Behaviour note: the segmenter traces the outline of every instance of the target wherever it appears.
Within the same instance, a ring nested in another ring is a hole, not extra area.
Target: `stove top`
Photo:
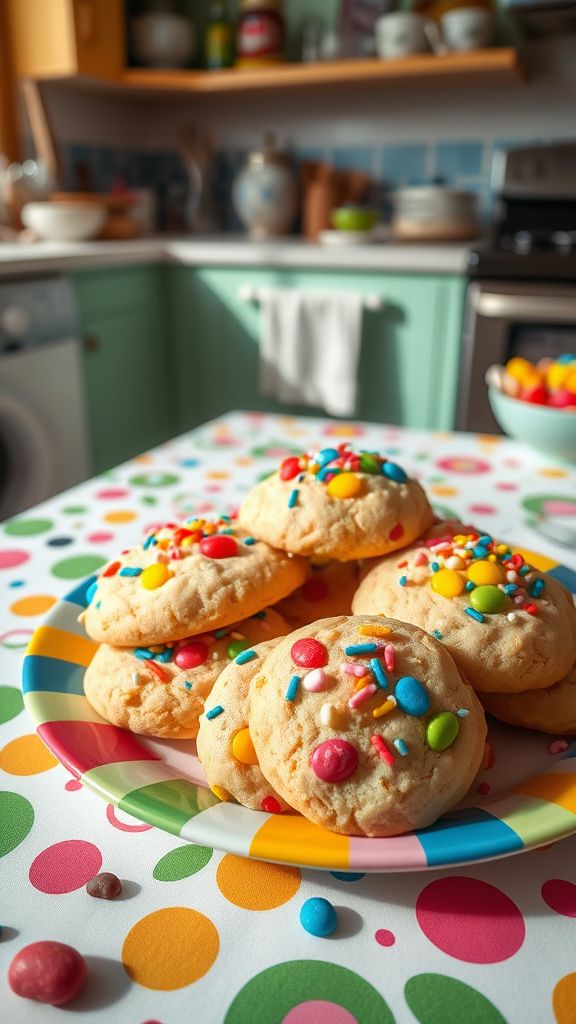
[[[468,259],[468,275],[474,278],[490,278],[516,280],[552,280],[572,283],[576,283],[576,245],[561,247],[532,245],[528,239],[510,239],[505,238],[479,245],[470,251]]]

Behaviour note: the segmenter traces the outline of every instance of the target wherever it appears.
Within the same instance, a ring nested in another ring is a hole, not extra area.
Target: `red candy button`
[[[326,782],[337,782],[345,780],[355,772],[358,764],[358,754],[356,748],[346,740],[335,738],[326,741],[317,746],[310,755],[310,764],[317,777]]]
[[[102,573],[102,577],[110,577],[116,574],[120,568],[121,563],[119,561],[115,561],[106,567]]]
[[[281,465],[279,472],[280,479],[286,481],[290,480],[296,477],[301,471],[299,460],[297,457],[291,457],[284,460]]]
[[[311,602],[317,602],[323,600],[328,594],[328,587],[326,583],[323,579],[319,579],[311,578],[302,585],[302,595],[305,600]]]
[[[274,797],[270,795],[264,798],[261,802],[261,806],[263,811],[274,814],[282,813],[282,808],[280,804]]]
[[[175,656],[175,662],[178,667],[184,670],[191,669],[197,667],[205,662],[208,656],[208,648],[206,644],[200,641],[192,641],[179,649]]]
[[[397,523],[392,529],[389,535],[389,540],[395,541],[401,538],[404,533],[404,529],[401,523]]]
[[[200,543],[200,550],[205,556],[216,559],[231,557],[237,555],[238,548],[236,539],[229,535],[218,535],[216,534],[203,538]]]
[[[311,638],[305,638],[295,642],[292,646],[291,651],[291,656],[294,664],[304,668],[319,668],[325,666],[328,661],[328,652],[324,645],[315,639]]]
[[[55,941],[38,941],[23,948],[13,957],[8,970],[8,982],[13,992],[22,997],[57,1006],[67,1003],[81,990],[86,978],[86,963],[83,957],[71,946]]]

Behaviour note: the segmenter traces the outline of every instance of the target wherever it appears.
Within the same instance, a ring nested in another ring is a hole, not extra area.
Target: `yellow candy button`
[[[250,736],[249,729],[246,727],[236,733],[232,741],[232,751],[234,758],[242,764],[251,765],[258,764],[258,759]]]
[[[360,478],[355,473],[345,472],[334,476],[327,486],[327,492],[333,497],[343,499],[356,497],[362,491],[362,483]]]
[[[441,569],[432,576],[431,583],[432,589],[437,593],[444,597],[451,598],[455,597],[463,593],[465,588],[465,580],[457,571],[449,569]]]
[[[535,368],[531,362],[521,357],[515,357],[510,359],[506,365],[506,370],[508,374],[523,384],[526,376],[533,373]]]
[[[500,565],[494,562],[485,560],[481,560],[471,564],[467,571],[468,578],[478,586],[491,585],[496,585],[505,581],[505,575],[504,571]]]
[[[232,800],[231,796],[226,789],[218,785],[213,785],[211,788],[212,793],[219,799],[224,802],[228,802]]]
[[[173,574],[164,563],[158,563],[149,566],[142,572],[140,579],[142,586],[146,589],[153,590],[158,588],[167,582],[173,575]]]
[[[576,394],[576,369],[572,369],[568,375],[565,382],[565,388],[573,394]]]
[[[546,378],[548,386],[551,390],[555,390],[563,388],[567,378],[571,371],[571,365],[569,364],[555,362],[546,370]]]

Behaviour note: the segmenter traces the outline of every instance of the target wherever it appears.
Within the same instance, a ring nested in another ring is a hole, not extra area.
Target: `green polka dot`
[[[408,1006],[420,1024],[461,1024],[465,1022],[472,1024],[506,1024],[505,1019],[488,998],[470,986],[456,979],[438,974],[421,974],[410,979],[406,984],[404,992]]]
[[[20,690],[14,687],[8,686],[0,686],[0,724],[7,722],[17,716],[23,709],[23,698]]]
[[[171,851],[163,857],[155,866],[152,876],[157,880],[165,882],[177,881],[191,876],[203,868],[208,862],[212,856],[213,852],[211,848],[189,844]]]
[[[1,791],[0,796],[0,857],[4,856],[21,844],[30,831],[34,821],[34,811],[30,802],[21,795],[8,791]]]
[[[148,506],[152,506],[157,504],[158,500],[154,495],[145,494],[140,496],[140,501],[144,504]]]
[[[51,568],[53,575],[65,579],[72,579],[81,578],[92,574],[96,572],[105,564],[107,560],[101,556],[90,554],[78,555],[61,560],[54,564]]]
[[[77,505],[65,507],[62,511],[64,514],[73,515],[80,515],[85,513],[88,511],[85,506]]]
[[[225,1024],[279,1024],[291,1009],[306,1001],[321,1000],[331,1002],[344,1008],[361,1024],[394,1024],[394,1018],[382,996],[365,980],[349,969],[318,960],[296,960],[277,965],[260,972],[243,987],[231,1003],[225,1018]]]
[[[8,522],[4,527],[6,534],[13,536],[31,536],[49,531],[54,525],[53,521],[49,519],[18,519]]]
[[[130,478],[130,482],[133,486],[152,487],[164,487],[179,483],[180,477],[175,474],[151,471],[150,473],[138,474]]]

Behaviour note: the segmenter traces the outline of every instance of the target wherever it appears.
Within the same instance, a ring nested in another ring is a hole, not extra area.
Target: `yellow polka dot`
[[[552,997],[553,1009],[556,1021],[560,1024],[576,1024],[576,973],[572,973],[563,977],[555,986]]]
[[[333,424],[327,431],[327,435],[335,437],[356,437],[360,432],[359,428],[352,424]]]
[[[58,762],[48,750],[36,734],[28,734],[16,738],[0,750],[0,769],[11,775],[22,776],[34,775],[48,770],[55,766]]]
[[[137,513],[130,510],[117,510],[106,513],[103,517],[103,520],[108,523],[116,524],[120,524],[132,521],[137,518]]]
[[[219,936],[216,928],[209,918],[195,910],[184,907],[167,907],[153,912],[140,919],[127,934],[122,949],[122,960],[125,970],[133,981],[149,989],[167,991],[181,988],[198,980],[213,966],[219,951]]]
[[[432,485],[434,486],[429,486],[428,490],[432,493],[437,496],[453,496],[458,494],[458,490],[456,488],[446,485]]]
[[[133,461],[142,464],[151,464],[153,461],[153,457],[149,453],[145,453],[134,457]]]
[[[230,475],[229,471],[219,470],[210,471],[205,474],[207,479],[216,480],[222,480],[229,479]]]
[[[337,475],[331,479],[327,486],[327,492],[333,497],[343,499],[356,497],[362,491],[362,480],[354,473],[344,472]]]
[[[568,471],[560,468],[551,467],[549,468],[542,468],[537,470],[538,474],[545,477],[554,478],[563,478],[568,475]]]
[[[477,439],[478,443],[487,447],[493,447],[500,444],[504,438],[499,435],[477,435]]]
[[[301,874],[299,869],[251,860],[227,853],[222,859],[217,870],[217,884],[223,896],[230,902],[244,909],[251,910],[268,910],[276,908],[289,901],[297,892],[301,883]]]
[[[254,461],[251,457],[247,456],[238,456],[234,461],[236,465],[243,466],[247,466],[252,465],[253,461]]]
[[[13,614],[20,616],[34,616],[47,612],[56,602],[57,598],[47,595],[32,595],[15,601],[10,608]]]

